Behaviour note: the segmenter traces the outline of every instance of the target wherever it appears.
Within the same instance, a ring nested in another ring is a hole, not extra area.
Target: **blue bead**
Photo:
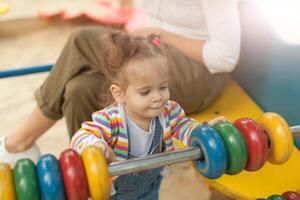
[[[218,178],[224,174],[227,167],[227,154],[226,149],[224,143],[222,139],[216,131],[212,128],[203,124],[199,124],[193,129],[191,133],[189,142],[189,146],[196,147],[200,148],[204,157],[194,161],[195,166],[202,175],[210,179],[214,179]]]
[[[57,159],[52,155],[48,154],[41,156],[37,164],[37,167],[38,177],[41,189],[43,200],[65,200],[65,194],[62,177]]]

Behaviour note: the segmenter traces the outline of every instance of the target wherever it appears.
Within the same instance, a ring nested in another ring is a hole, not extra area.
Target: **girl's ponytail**
[[[121,69],[124,65],[132,56],[138,52],[138,46],[134,44],[131,40],[131,37],[127,34],[123,32],[114,30],[112,30],[112,31],[104,35],[103,36],[102,40],[104,44],[104,66],[105,74],[110,78],[114,78],[114,77]]]

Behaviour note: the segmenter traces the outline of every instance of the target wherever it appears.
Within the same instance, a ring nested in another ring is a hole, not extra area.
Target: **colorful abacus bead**
[[[82,160],[79,154],[75,151],[71,149],[66,149],[60,154],[59,161],[60,166],[64,184],[65,189],[67,198],[69,200],[87,200],[89,196],[89,192],[86,174]]]
[[[269,113],[264,113],[258,120],[257,122],[262,128],[267,135],[270,141],[270,149],[269,154],[268,161],[273,164],[282,164],[286,162],[290,157],[294,146],[293,141],[293,137],[291,133],[290,129],[286,121],[279,115],[275,113],[267,112]]]
[[[15,165],[13,170],[14,182],[16,194],[17,199],[39,200],[41,199],[40,190],[37,174],[35,165],[32,160],[28,159],[19,159]]]
[[[242,135],[246,144],[248,153],[248,158],[247,163],[245,169],[248,171],[255,171],[263,167],[268,158],[268,141],[267,137],[264,133],[260,126],[253,120],[249,118],[242,118],[235,121],[234,125],[239,131]]]
[[[239,132],[238,129],[233,126],[230,122],[226,122],[222,121],[217,123],[213,127],[220,135],[225,145],[227,152],[227,166],[226,173],[232,175],[234,175],[240,173],[245,168],[247,161],[247,150],[245,142],[242,136]]]
[[[283,193],[282,196],[287,200],[300,200],[300,195],[296,192],[291,191],[287,191]]]
[[[287,200],[285,198],[279,195],[272,195],[268,197],[267,200]]]
[[[191,133],[189,142],[189,146],[194,147],[200,148],[204,157],[194,161],[194,164],[198,171],[204,176],[211,179],[215,179],[218,178],[224,174],[227,166],[227,155],[224,143],[222,139],[216,131],[212,128],[208,126],[199,124],[193,129]]]
[[[46,154],[42,156],[41,156],[37,164],[37,169],[40,186],[43,200],[61,200],[65,199],[65,195],[62,178],[58,162],[54,155]]]
[[[90,197],[94,200],[108,200],[111,192],[110,175],[109,177],[108,167],[105,158],[102,153],[99,149],[93,146],[88,146],[90,147],[85,148],[82,153],[82,157],[87,176],[90,195]]]
[[[13,176],[12,171],[9,165],[5,163],[0,163],[0,199],[3,200],[16,200],[15,191],[14,187]]]

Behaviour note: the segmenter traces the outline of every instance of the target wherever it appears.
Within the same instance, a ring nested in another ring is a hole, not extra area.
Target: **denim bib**
[[[111,196],[110,200],[158,200],[158,194],[162,178],[161,174],[162,168],[156,168],[158,169],[146,170],[148,171],[137,172],[125,175],[119,176],[116,180],[114,184],[116,192],[113,196]],[[163,130],[158,118],[157,116],[155,119],[155,129],[151,147],[148,154],[154,154],[162,152],[163,145],[162,144],[162,140]],[[137,157],[130,153],[130,148],[129,151],[129,159]],[[128,135],[130,138],[130,131],[128,128]]]

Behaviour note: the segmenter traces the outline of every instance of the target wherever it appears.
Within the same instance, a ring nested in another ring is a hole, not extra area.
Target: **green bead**
[[[220,135],[226,147],[227,152],[228,156],[227,168],[226,173],[232,175],[237,174],[242,171],[245,167],[247,162],[248,156],[247,147],[242,135],[240,133],[237,128],[234,127],[234,125],[228,122],[220,122],[216,124],[213,127]]]
[[[272,195],[268,197],[267,200],[287,200],[285,198],[279,195]]]
[[[18,200],[40,200],[41,196],[39,186],[37,175],[35,165],[30,159],[22,159],[18,160],[13,170],[14,178],[14,182],[16,193],[16,195]]]

